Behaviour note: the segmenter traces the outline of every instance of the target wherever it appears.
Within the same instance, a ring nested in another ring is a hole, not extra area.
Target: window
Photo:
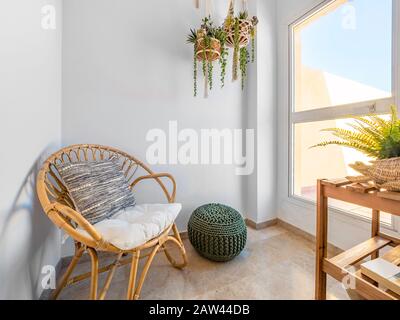
[[[291,25],[291,105],[290,128],[291,132],[290,195],[308,201],[316,201],[316,178],[337,178],[357,174],[350,169],[348,164],[358,161],[369,161],[365,156],[351,149],[335,146],[311,149],[310,147],[330,136],[321,134],[321,129],[335,127],[345,127],[352,123],[351,115],[366,115],[373,112],[383,115],[389,111],[391,105],[395,104],[394,87],[397,79],[393,67],[395,46],[392,40],[394,32],[393,14],[394,3],[390,0],[337,0],[328,1]],[[333,206],[353,214],[370,217],[370,210],[336,201],[330,203]],[[383,214],[382,221],[391,225],[391,216]]]

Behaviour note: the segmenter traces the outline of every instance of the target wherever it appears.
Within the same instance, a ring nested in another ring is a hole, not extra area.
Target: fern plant
[[[329,132],[341,140],[326,141],[312,147],[325,147],[331,145],[335,145],[347,147],[358,150],[370,157],[377,159],[385,159],[397,157],[400,157],[400,121],[397,114],[397,110],[395,106],[391,106],[391,120],[386,120],[376,115],[371,115],[364,117],[355,117],[355,123],[349,124],[349,125],[353,130],[349,130],[338,128],[330,128],[321,131],[325,132]]]

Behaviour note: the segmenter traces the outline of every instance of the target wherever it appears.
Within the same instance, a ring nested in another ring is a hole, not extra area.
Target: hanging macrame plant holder
[[[241,48],[244,48],[248,46],[250,41],[252,38],[252,32],[255,27],[253,20],[247,17],[245,18],[235,17],[235,9],[234,0],[230,0],[228,14],[224,24],[224,29],[226,33],[226,43],[227,47],[233,48],[232,80],[235,81],[238,79],[238,71],[239,57]],[[243,11],[247,13],[246,2],[247,1],[243,1]]]
[[[207,42],[204,36],[202,37],[200,36],[196,44],[196,56],[199,61],[201,61],[205,60],[209,62],[211,62],[215,61],[219,59],[221,55],[221,45],[219,40],[214,38],[210,38],[209,43],[205,43]]]
[[[239,34],[239,38],[238,40],[239,48],[245,47],[249,44],[252,25],[251,21],[247,19],[240,19],[238,20],[239,26],[238,30]],[[234,23],[230,26],[225,26],[225,30],[227,34],[226,45],[231,48],[235,48],[235,34],[236,32]]]
[[[222,26],[215,27],[211,18],[212,0],[204,0],[206,13],[201,29],[191,29],[191,33],[188,35],[187,42],[193,45],[194,52],[193,61],[194,96],[197,96],[198,81],[198,66],[199,60],[202,64],[202,71],[204,78],[204,96],[208,98],[208,91],[213,89],[213,62],[218,60],[220,67],[221,77],[220,75],[221,89],[225,84],[225,80],[228,52],[227,47],[233,49],[232,79],[234,81],[238,79],[240,70],[242,85],[244,91],[249,61],[254,62],[255,58],[255,43],[256,27],[258,20],[256,16],[249,19],[247,5],[247,0],[241,0],[243,5],[243,10],[235,17],[235,9],[234,0],[229,0],[229,11],[224,23]],[[252,47],[250,56],[248,48],[250,41]]]
[[[198,61],[205,62],[207,63],[207,67],[209,68],[211,63],[219,59],[221,55],[221,44],[219,40],[214,38],[209,38],[207,41],[204,32],[200,29],[197,34],[198,34],[198,39],[196,43],[196,57]],[[210,70],[208,68],[207,72],[204,71],[204,97],[207,98],[208,96],[209,84],[210,86],[209,79],[209,74]]]
[[[224,61],[225,51],[224,42],[225,38],[222,33],[218,30],[222,29],[213,27],[213,23],[210,16],[203,19],[203,24],[201,28],[197,30],[190,29],[192,30],[188,37],[188,43],[194,44],[194,96],[197,96],[197,76],[198,74],[197,69],[198,61],[202,62],[202,68],[204,79],[204,96],[208,98],[208,91],[213,88],[213,62],[219,59],[219,62]]]

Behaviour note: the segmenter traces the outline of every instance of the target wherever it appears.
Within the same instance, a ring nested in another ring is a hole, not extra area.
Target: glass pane
[[[296,112],[391,97],[392,87],[392,0],[337,0],[301,23],[294,28],[294,66],[295,108]]]
[[[371,160],[361,153],[352,149],[336,146],[330,146],[322,148],[309,148],[325,140],[330,140],[334,137],[329,133],[321,132],[322,129],[335,127],[349,129],[348,124],[352,123],[352,119],[342,119],[299,124],[294,125],[294,186],[294,195],[309,200],[316,201],[316,183],[317,179],[329,179],[342,178],[348,176],[361,175],[352,169],[347,165],[360,161],[367,162]],[[371,217],[371,210],[355,205],[350,204],[335,200],[330,200],[330,205],[365,217]],[[391,216],[387,214],[382,214],[382,222],[391,223]]]

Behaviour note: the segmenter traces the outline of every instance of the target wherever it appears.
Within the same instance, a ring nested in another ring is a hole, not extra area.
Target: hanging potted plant
[[[244,89],[245,79],[247,75],[247,66],[250,61],[250,55],[247,48],[250,42],[252,47],[251,52],[251,61],[254,62],[255,58],[255,47],[256,27],[258,23],[258,17],[249,18],[248,10],[246,8],[235,17],[233,1],[231,1],[227,18],[225,19],[224,28],[226,35],[226,45],[231,48],[233,48],[233,54],[232,77],[233,81],[238,80],[238,71],[241,70],[242,85],[242,89]]]
[[[187,42],[194,46],[194,55],[193,59],[194,75],[194,96],[197,96],[198,62],[199,60],[202,64],[202,70],[205,81],[205,96],[208,97],[208,90],[212,90],[213,86],[213,62],[219,60],[221,67],[221,84],[224,85],[227,52],[225,48],[226,38],[225,31],[221,28],[214,27],[210,17],[203,18],[203,23],[200,29],[196,30],[192,29],[190,34],[188,35]]]

